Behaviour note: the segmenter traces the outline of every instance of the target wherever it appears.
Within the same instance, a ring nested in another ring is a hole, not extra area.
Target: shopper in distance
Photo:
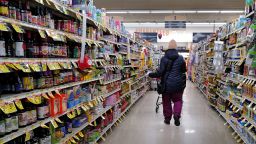
[[[161,59],[160,65],[158,69],[154,72],[149,74],[149,77],[154,78],[159,78],[162,80],[161,81],[158,85],[158,86],[157,90],[159,94],[162,94],[163,108],[163,113],[165,118],[164,123],[168,125],[169,125],[173,115],[174,119],[174,123],[176,126],[180,126],[180,121],[183,102],[182,97],[183,97],[183,93],[186,86],[186,64],[184,58],[180,55],[179,55],[177,49],[176,51],[177,45],[177,44],[175,40],[170,40],[168,48],[164,48],[163,50],[165,54]],[[174,104],[173,108],[172,106],[172,101]]]

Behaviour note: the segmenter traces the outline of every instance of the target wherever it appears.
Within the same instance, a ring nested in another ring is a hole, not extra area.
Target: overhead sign
[[[186,28],[186,21],[165,21],[165,28],[177,28],[175,29],[182,28]]]

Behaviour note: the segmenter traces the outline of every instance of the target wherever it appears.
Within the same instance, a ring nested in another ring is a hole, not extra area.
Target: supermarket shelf
[[[242,27],[237,29],[223,37],[220,39],[222,40],[233,34],[240,32],[241,30],[245,28],[245,26]]]
[[[132,91],[130,91],[126,93],[121,96],[120,99],[121,99],[130,94]]]
[[[21,63],[19,62],[24,63],[39,62],[78,62],[78,59],[68,58],[2,58],[4,57],[0,58],[0,62],[4,62],[17,63]]]
[[[245,116],[244,116],[246,120],[248,120],[250,124],[254,125],[255,128],[256,126],[256,122],[252,119]]]
[[[127,55],[129,53],[127,52],[117,52],[120,54]]]
[[[137,53],[141,53],[141,51],[133,49],[132,47],[131,49],[132,51]]]
[[[108,65],[99,67],[100,68],[122,68],[122,66],[120,65]]]
[[[198,85],[197,87],[206,98],[208,98],[208,96]]]
[[[133,66],[130,65],[125,65],[127,66],[123,66],[123,68],[128,68]]]
[[[133,78],[127,78],[129,79],[122,80],[121,83],[125,83],[131,80]]]
[[[77,109],[82,107],[82,105],[84,105],[88,102],[84,102],[84,103],[79,104],[76,106],[69,109],[65,112],[59,115],[54,117],[50,117],[44,120],[38,121],[37,122],[33,124],[23,128],[18,128],[20,129],[16,132],[14,132],[0,139],[0,143],[5,143],[20,136],[37,128],[44,124],[49,123],[50,121],[65,115]],[[94,101],[98,99],[99,97],[96,98],[90,101],[89,102],[93,102]]]
[[[256,12],[254,11],[252,11],[252,12],[246,15],[245,17],[247,18],[251,16]]]
[[[93,120],[89,123],[90,122],[88,122],[84,124],[78,128],[73,129],[71,134],[66,135],[66,137],[62,139],[59,143],[62,144],[69,140],[70,139],[85,128],[89,125],[90,125],[90,123],[93,122],[103,115],[105,113],[111,109],[113,107],[108,107],[106,108],[99,114],[95,116],[94,116]]]
[[[130,84],[133,85],[139,81],[140,80],[148,76],[146,75],[143,76],[139,78],[136,78],[138,79],[134,82]]]
[[[105,85],[115,82],[121,80],[121,77],[108,81],[105,81],[101,84]]]
[[[104,42],[109,43],[117,45],[123,45],[120,43],[109,40],[105,39],[101,39],[101,41],[106,41]]]
[[[243,109],[243,106],[240,105],[233,100],[229,99],[228,99],[234,106],[241,110]]]
[[[139,89],[146,85],[148,82],[149,81],[146,82],[141,84],[141,86],[133,90],[131,90],[131,93],[134,92]]]
[[[89,83],[90,82],[97,81],[103,79],[103,77],[98,77],[100,78],[97,78],[89,80],[77,82],[67,83],[69,84],[64,84],[59,86],[55,86],[50,88],[34,90],[29,92],[26,92],[18,94],[7,94],[1,95],[0,101],[5,103],[6,102],[11,102],[15,100],[20,99],[26,98],[30,96],[38,95],[50,92],[57,90],[63,89],[76,86],[83,84]]]
[[[218,92],[215,93],[220,97],[225,100],[227,100],[227,98],[223,96],[223,95]]]
[[[219,79],[216,81],[222,84],[225,85],[228,83],[221,81],[223,80],[219,80]]]
[[[39,30],[49,31],[50,32],[55,32],[53,33],[67,36],[70,36],[77,40],[79,40],[80,43],[82,38],[80,37],[82,36],[75,35],[75,34],[62,31],[61,31],[54,29],[48,28],[33,24],[17,20],[6,17],[0,16],[0,21],[6,22],[7,23],[19,25],[23,27]]]
[[[106,94],[100,95],[100,97],[102,97],[106,98],[112,95],[121,90],[121,88],[119,88],[115,90]]]
[[[103,130],[100,135],[94,142],[94,144],[95,144],[102,138],[104,134],[106,134],[109,129],[124,115],[138,100],[143,96],[141,95],[142,96],[138,96],[135,100],[135,101],[130,104],[120,115],[117,119],[116,119],[110,124],[105,128]]]
[[[70,7],[68,7],[55,0],[51,0],[49,1],[61,7],[64,7],[65,9],[77,14],[81,16],[82,18],[83,15],[77,11]]]
[[[230,119],[227,118],[224,112],[219,111],[221,110],[216,109],[218,112],[226,121],[232,128],[240,137],[244,142],[246,144],[250,144],[242,134],[238,132],[237,128],[235,126],[230,120]]]
[[[1,144],[8,142],[26,133],[27,132],[29,132],[41,126],[41,124],[44,124],[50,122],[50,120],[53,118],[47,118],[47,119],[40,121],[37,122],[29,126],[22,128],[18,128],[20,129],[16,132],[14,132],[1,138],[0,141]]]

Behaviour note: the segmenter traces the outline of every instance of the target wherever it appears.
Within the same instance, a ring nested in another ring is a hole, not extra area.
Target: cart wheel
[[[158,107],[157,105],[155,110],[157,114],[159,110],[159,106]]]

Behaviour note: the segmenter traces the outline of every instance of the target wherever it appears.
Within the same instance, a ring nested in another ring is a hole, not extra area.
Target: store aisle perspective
[[[157,97],[157,93],[152,91],[148,92],[131,110],[127,115],[127,116],[124,120],[119,126],[114,128],[113,132],[108,135],[105,142],[102,141],[101,144],[171,144],[191,144],[191,142],[198,144],[232,144],[236,143],[232,137],[232,131],[224,125],[225,121],[209,106],[207,101],[202,94],[196,87],[193,83],[187,81],[187,87],[184,94],[184,106],[181,126],[179,127],[174,126],[172,119],[170,126],[163,124],[162,107],[157,115],[155,112],[155,104]]]

